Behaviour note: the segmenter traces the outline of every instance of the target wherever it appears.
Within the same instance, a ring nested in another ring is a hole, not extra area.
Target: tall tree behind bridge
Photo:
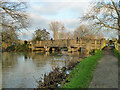
[[[49,24],[50,30],[54,31],[53,32],[53,35],[54,39],[59,39],[59,33],[58,33],[61,28],[62,24],[61,23],[57,21],[54,21]]]
[[[74,32],[74,39],[79,38],[95,38],[95,36],[94,32],[89,29],[86,25],[80,25]]]
[[[69,32],[65,32],[64,35],[64,39],[73,39],[73,33]]]
[[[65,28],[64,23],[61,27],[61,28],[58,33],[59,39],[65,39]]]
[[[118,38],[119,38],[118,42],[120,43],[120,1],[116,0],[100,0],[102,1],[98,0],[100,1],[94,3],[91,9],[85,14],[83,16],[81,19],[81,21],[85,21],[84,20],[89,22],[91,25],[91,22],[93,27],[95,28],[93,29],[97,28],[99,30],[104,29],[113,30],[117,30],[118,32]]]
[[[36,30],[33,36],[33,41],[35,41],[46,40],[50,39],[49,34],[50,33],[45,30],[47,29],[40,30],[42,29],[37,29],[39,30]]]

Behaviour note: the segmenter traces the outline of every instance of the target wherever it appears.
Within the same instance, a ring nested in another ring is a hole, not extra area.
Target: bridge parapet
[[[66,39],[64,40],[49,40],[41,41],[37,41],[34,45],[34,46],[45,47],[43,46],[54,47],[67,47],[68,45],[68,40]]]
[[[93,49],[103,49],[101,48],[105,47],[106,43],[106,40],[104,39],[88,39],[90,40],[86,39],[81,39],[77,40],[73,39],[61,39],[59,40],[52,40],[38,41],[32,45],[34,46],[32,47],[38,48],[36,47],[41,48],[45,48],[49,49],[50,47],[55,48],[60,48],[64,47],[69,48],[69,51],[75,49],[74,51],[76,51],[80,48],[83,48],[88,50],[89,51]]]

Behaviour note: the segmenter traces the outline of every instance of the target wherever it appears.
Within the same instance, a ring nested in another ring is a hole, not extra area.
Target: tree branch
[[[118,28],[112,27],[109,25],[107,25],[104,23],[96,16],[96,18],[100,23],[101,24],[105,27],[118,30]]]
[[[118,16],[119,19],[120,17],[117,7],[116,8],[115,4],[113,0],[111,0],[116,12]]]

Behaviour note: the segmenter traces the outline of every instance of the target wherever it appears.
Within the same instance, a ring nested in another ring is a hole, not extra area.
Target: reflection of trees
[[[28,53],[28,57],[32,58],[32,60],[36,65],[38,67],[42,67],[47,64],[49,64],[54,67],[56,67],[60,65],[63,65],[61,66],[65,65],[66,61],[68,62],[71,58],[69,57],[73,56],[71,57],[75,56],[79,56],[77,55],[79,54],[75,53],[71,55],[66,54],[68,53],[64,54],[63,54],[59,52],[52,53],[46,52],[48,53],[44,52],[46,53],[40,52],[31,52],[33,53]],[[65,57],[62,57],[63,56]]]
[[[34,52],[32,54],[31,52],[31,56],[29,53],[29,57],[30,55],[33,61],[37,66],[38,67],[40,67],[46,65],[48,62],[50,65],[51,60],[54,60],[55,57],[62,57],[57,55],[59,54],[51,54],[47,52],[47,53],[48,54],[44,53],[39,52],[41,53],[36,52],[38,53]]]
[[[8,66],[9,67],[10,65],[10,67],[14,67],[17,63],[17,55],[14,53],[9,53],[11,52],[7,53],[9,52],[4,52],[2,55],[2,64],[3,72],[5,68],[6,70]]]
[[[25,53],[27,52],[23,52],[22,54],[24,57],[25,61],[28,59],[30,59],[32,54],[30,53],[32,52]]]
[[[37,67],[43,67],[48,64],[52,67],[52,66],[54,67],[66,65],[64,64],[67,63],[72,59],[75,59],[72,57],[78,57],[78,54],[76,53],[72,53],[74,54],[69,55],[66,53],[67,54],[57,53],[59,52],[53,53],[48,53],[48,51],[46,55],[46,53],[31,52],[25,53],[18,53],[4,52],[2,56],[3,56],[2,65],[3,63],[3,69],[7,69],[9,66],[13,68],[14,68],[16,64],[19,64],[18,59],[22,60],[26,62],[26,61],[30,61],[31,62],[30,60],[32,60],[32,61],[36,66]],[[20,58],[21,55],[23,57],[24,55],[24,58]]]

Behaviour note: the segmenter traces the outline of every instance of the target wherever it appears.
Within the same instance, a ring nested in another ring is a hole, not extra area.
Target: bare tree
[[[67,39],[73,39],[73,34],[70,32],[65,32],[64,34],[64,38]]]
[[[28,15],[26,13],[27,4],[24,2],[9,2],[6,0],[1,0],[0,3],[0,11],[1,19],[0,26],[2,26],[2,31],[1,36],[2,34],[2,40],[3,42],[11,44],[16,43],[16,39],[18,38],[17,31],[20,31],[28,26]]]
[[[58,34],[59,38],[60,39],[64,39],[65,37],[65,28],[64,23],[61,27],[61,29],[60,29]]]
[[[4,31],[9,29],[10,31],[10,29],[17,30],[21,30],[19,29],[24,28],[28,25],[27,14],[25,12],[27,6],[25,2],[7,2],[6,0],[2,0],[1,2],[0,0],[0,13],[2,17],[2,22],[1,23],[3,30]]]
[[[101,39],[105,38],[104,34],[100,31],[99,32],[95,34],[95,38],[97,39]]]
[[[120,42],[120,1],[116,0],[112,0],[108,1],[104,0],[102,0],[98,2],[93,2],[95,3],[91,5],[93,5],[91,9],[85,14],[83,16],[81,19],[83,22],[84,20],[90,22],[88,23],[92,23],[92,26],[95,28],[93,29],[97,28],[99,30],[104,29],[113,30],[117,30],[118,32],[119,41],[118,39],[119,44]]]
[[[17,43],[18,37],[18,36],[15,32],[14,30],[8,30],[5,32],[0,33],[2,34],[2,42],[12,45]]]
[[[78,27],[74,32],[74,39],[79,38],[95,38],[94,32],[92,32],[86,25],[82,25]]]
[[[54,31],[53,32],[53,35],[54,39],[58,39],[59,37],[58,31],[61,29],[61,23],[57,21],[54,21],[49,24],[50,28],[50,30]]]

